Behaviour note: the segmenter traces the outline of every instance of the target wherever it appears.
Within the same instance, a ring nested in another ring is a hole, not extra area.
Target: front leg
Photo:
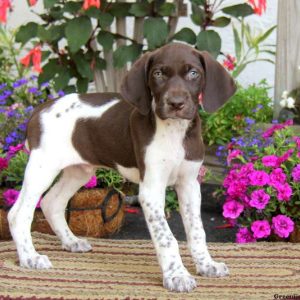
[[[164,213],[165,195],[165,185],[160,182],[157,182],[154,177],[155,182],[152,180],[147,180],[147,175],[145,180],[140,184],[139,195],[139,199],[144,212],[145,218],[154,244],[159,262],[163,275],[163,283],[164,287],[172,291],[181,292],[187,292],[196,287],[196,281],[189,273],[184,266],[180,257],[178,244],[169,227]]]
[[[185,229],[186,233],[188,246],[195,264],[198,275],[199,274],[210,277],[220,277],[228,275],[229,273],[227,266],[223,263],[213,261],[208,251],[206,241],[206,237],[201,218],[201,198],[200,185],[197,180],[197,176],[201,166],[201,162],[184,161],[181,167],[181,170],[175,187],[179,200],[180,211]]]

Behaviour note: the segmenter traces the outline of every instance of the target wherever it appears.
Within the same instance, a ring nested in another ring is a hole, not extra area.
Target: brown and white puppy
[[[91,251],[91,246],[87,241],[74,236],[65,221],[65,208],[70,198],[78,189],[88,181],[98,167],[115,168],[126,178],[139,184],[139,198],[157,254],[163,277],[163,285],[170,290],[183,292],[192,290],[196,286],[196,282],[183,265],[179,252],[177,242],[170,230],[164,212],[166,186],[174,185],[179,199],[180,209],[187,236],[187,240],[198,274],[215,277],[228,275],[226,264],[213,261],[207,250],[205,235],[200,215],[201,194],[197,176],[203,160],[204,149],[201,137],[200,119],[197,112],[199,95],[202,94],[204,108],[208,111],[213,111],[220,107],[235,91],[234,82],[221,65],[205,52],[200,52],[191,47],[181,44],[170,44],[153,52],[143,55],[133,66],[123,81],[121,95],[112,93],[101,93],[80,95],[70,94],[56,101],[46,103],[38,107],[33,114],[28,124],[27,143],[31,152],[20,196],[8,216],[10,229],[18,251],[20,266],[40,269],[52,267],[51,263],[47,256],[37,253],[32,243],[30,228],[35,207],[42,194],[48,189],[57,175],[62,171],[60,178],[45,196],[41,204],[44,213],[53,230],[61,240],[64,249],[74,252]]]

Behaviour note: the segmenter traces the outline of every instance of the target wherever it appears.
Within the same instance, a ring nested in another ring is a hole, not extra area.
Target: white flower
[[[285,90],[285,92],[284,90],[281,97],[284,99],[287,99],[288,95],[288,91]]]
[[[285,106],[286,108],[286,101],[287,103],[286,99],[284,99],[279,102],[280,106],[284,108]]]
[[[289,108],[294,108],[295,106],[295,102],[294,98],[290,97],[288,98],[287,98],[286,102],[286,106]]]

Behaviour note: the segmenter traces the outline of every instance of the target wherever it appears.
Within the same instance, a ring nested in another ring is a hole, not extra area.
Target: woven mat
[[[0,299],[13,299],[17,298],[28,299],[110,299],[114,300],[125,299],[129,300],[138,299],[195,299],[199,300],[204,299],[228,299],[232,300],[239,299],[275,299],[274,295],[300,295],[300,244],[278,243],[262,243],[243,245],[214,243],[209,245],[212,256],[217,260],[226,262],[230,268],[231,276],[224,278],[206,278],[197,276],[198,287],[190,293],[174,293],[166,291],[162,286],[161,275],[151,241],[92,239],[93,252],[87,253],[69,253],[61,250],[61,246],[56,237],[38,233],[34,233],[33,238],[38,251],[48,255],[54,265],[53,269],[40,271],[23,269],[18,266],[14,244],[10,242],[0,242]],[[184,242],[180,247],[184,263],[191,273],[195,275],[194,268]]]

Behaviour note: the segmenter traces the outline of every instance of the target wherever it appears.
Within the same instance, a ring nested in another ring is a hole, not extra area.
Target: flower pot
[[[80,236],[101,237],[108,236],[118,231],[121,227],[123,223],[125,214],[124,210],[125,206],[121,194],[115,190],[103,189],[88,189],[84,190],[81,190],[72,197],[66,210],[66,219],[73,233]],[[10,208],[10,207],[6,205],[2,196],[4,189],[0,193],[0,239],[11,239],[7,218],[7,214]],[[35,212],[31,230],[49,234],[54,234],[43,214],[39,207]]]
[[[289,238],[289,241],[293,243],[299,243],[300,241],[300,230],[296,225],[295,228],[293,232],[291,234]]]

